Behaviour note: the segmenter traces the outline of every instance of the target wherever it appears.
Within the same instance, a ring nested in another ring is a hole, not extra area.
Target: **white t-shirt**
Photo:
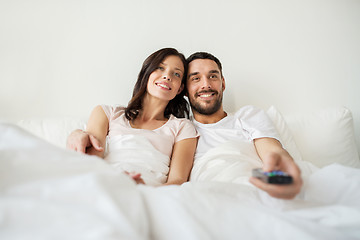
[[[195,156],[195,160],[203,156],[207,151],[224,143],[229,141],[238,140],[252,141],[255,139],[265,137],[274,138],[280,141],[279,135],[271,120],[264,111],[253,106],[245,106],[240,109],[234,114],[230,114],[216,123],[210,124],[202,124],[194,119],[193,122],[200,135]]]

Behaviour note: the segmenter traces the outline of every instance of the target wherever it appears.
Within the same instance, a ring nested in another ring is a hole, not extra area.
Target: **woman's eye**
[[[164,68],[160,66],[156,69],[163,70],[164,70]]]
[[[180,78],[182,76],[178,73],[173,74],[175,75],[175,76]]]
[[[192,81],[198,81],[200,79],[198,77],[194,77],[193,79],[192,77]]]

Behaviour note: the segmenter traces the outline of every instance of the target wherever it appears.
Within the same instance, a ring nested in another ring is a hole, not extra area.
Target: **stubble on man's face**
[[[197,112],[198,114],[207,115],[211,115],[217,112],[221,107],[222,106],[223,92],[219,92],[215,90],[208,90],[205,92],[213,93],[217,95],[216,99],[213,101],[203,101],[198,97],[198,93],[196,93],[192,96],[189,96],[189,99],[190,105],[193,111]],[[204,92],[206,91],[201,91]]]
[[[225,89],[223,84],[224,80],[222,76],[221,72],[218,66],[215,61],[208,59],[196,59],[189,63],[188,70],[187,88],[188,92],[188,97],[190,105],[195,115],[197,113],[203,115],[211,115],[217,112],[222,108],[223,91]]]

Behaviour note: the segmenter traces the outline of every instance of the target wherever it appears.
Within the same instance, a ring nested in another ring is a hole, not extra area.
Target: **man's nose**
[[[208,78],[204,77],[201,79],[201,88],[204,89],[208,88],[209,90],[211,87],[210,82]]]

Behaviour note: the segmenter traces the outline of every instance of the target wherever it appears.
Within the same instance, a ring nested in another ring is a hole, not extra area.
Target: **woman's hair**
[[[186,89],[187,65],[184,55],[173,48],[164,48],[155,52],[146,58],[139,73],[138,78],[133,90],[133,94],[131,99],[125,109],[125,115],[128,120],[134,120],[138,116],[139,112],[142,108],[142,102],[147,90],[147,85],[150,74],[159,67],[160,63],[163,62],[166,57],[171,56],[176,56],[180,58],[184,66],[184,72],[182,80],[182,84],[184,84],[184,88],[174,99],[170,100],[168,104],[165,109],[164,113],[165,117],[169,118],[171,114],[179,118],[189,117],[189,107],[187,102],[184,97]]]

